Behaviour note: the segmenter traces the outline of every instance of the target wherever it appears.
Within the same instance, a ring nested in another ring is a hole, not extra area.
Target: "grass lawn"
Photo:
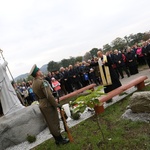
[[[87,150],[150,150],[150,123],[140,122],[134,122],[129,120],[125,120],[121,119],[121,115],[125,112],[127,105],[128,105],[130,96],[129,96],[104,110],[104,113],[100,114],[98,118],[99,118],[99,122],[104,135],[104,140],[103,138],[98,125],[97,122],[97,117],[93,116],[90,118],[71,128],[70,130],[74,139],[74,142],[66,145],[60,146],[56,146],[53,138],[46,141],[40,145],[32,149],[33,150]],[[145,90],[149,90],[150,92],[150,86],[147,86]],[[62,135],[67,136],[65,132]]]

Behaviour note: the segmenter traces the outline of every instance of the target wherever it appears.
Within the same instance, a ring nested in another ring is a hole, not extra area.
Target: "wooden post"
[[[145,86],[144,80],[143,82],[142,82],[138,84],[137,83],[137,88],[138,90],[142,90]]]

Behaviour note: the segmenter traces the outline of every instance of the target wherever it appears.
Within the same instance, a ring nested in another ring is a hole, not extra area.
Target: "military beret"
[[[34,66],[33,64],[33,68],[32,66],[30,73],[28,74],[34,77],[36,76],[36,74],[39,70],[39,69],[36,64]]]

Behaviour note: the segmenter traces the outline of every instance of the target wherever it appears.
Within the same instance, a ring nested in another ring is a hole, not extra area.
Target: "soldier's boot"
[[[69,143],[69,139],[65,138],[64,138],[60,135],[61,136],[56,136],[58,137],[54,136],[56,145],[63,145]]]

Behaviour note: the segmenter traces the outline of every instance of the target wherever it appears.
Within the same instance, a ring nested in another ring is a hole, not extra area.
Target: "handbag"
[[[84,74],[84,79],[85,81],[89,80],[89,78],[88,74]]]

